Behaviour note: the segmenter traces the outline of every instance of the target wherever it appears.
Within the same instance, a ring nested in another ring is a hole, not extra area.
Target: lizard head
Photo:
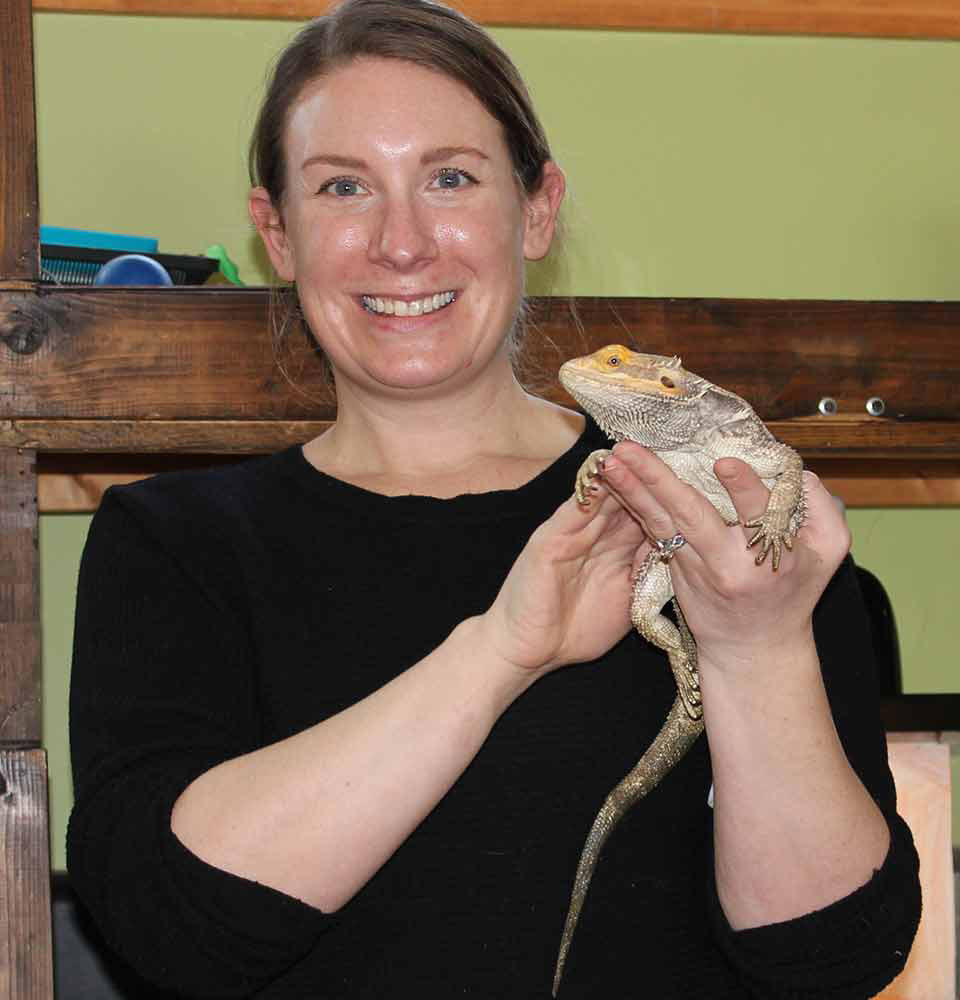
[[[645,438],[642,442],[653,448],[665,447],[690,435],[690,424],[698,420],[697,402],[712,386],[706,380],[683,369],[680,358],[638,353],[620,345],[609,345],[589,355],[568,361],[560,368],[560,382],[608,435],[617,440],[627,437],[638,440],[638,433]]]

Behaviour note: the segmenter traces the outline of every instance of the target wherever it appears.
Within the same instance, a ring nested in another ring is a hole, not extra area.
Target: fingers
[[[621,442],[604,464],[604,481],[643,523],[649,536],[653,539],[670,538],[679,531],[693,544],[707,532],[722,525],[722,520],[707,499],[692,487],[681,481],[657,455],[631,442]]]
[[[619,546],[627,546],[631,551],[644,542],[643,529],[620,501],[606,485],[591,492],[589,505],[579,505],[574,495],[567,499],[538,531],[538,535],[562,552],[571,557],[585,554],[591,550],[597,552],[615,549]]]
[[[769,491],[755,471],[743,461],[733,458],[724,458],[717,461],[714,466],[716,476],[727,492],[742,523],[753,521],[766,510],[769,498]]]

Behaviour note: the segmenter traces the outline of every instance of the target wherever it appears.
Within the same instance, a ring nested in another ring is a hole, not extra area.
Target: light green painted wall
[[[750,297],[960,299],[960,43],[528,30],[496,31],[527,77],[571,189],[564,259],[531,272],[531,291],[564,294]],[[41,14],[35,17],[41,207],[43,223],[155,235],[166,253],[196,253],[212,242],[225,243],[252,284],[268,279],[245,212],[245,145],[268,60],[297,27],[291,23]],[[955,569],[960,555],[960,511],[851,511],[856,557],[884,578],[897,608],[909,691],[956,691]],[[63,867],[63,832],[69,807],[65,704],[76,566],[89,518],[45,515],[41,521],[47,742],[51,753],[54,865]]]

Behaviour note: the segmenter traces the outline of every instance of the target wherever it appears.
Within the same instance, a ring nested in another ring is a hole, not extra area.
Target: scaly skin
[[[681,368],[680,359],[639,354],[614,344],[588,356],[568,361],[560,370],[561,383],[613,440],[632,439],[657,452],[679,477],[703,493],[730,526],[739,523],[732,503],[712,470],[718,457],[738,457],[752,466],[771,491],[766,511],[743,525],[756,530],[747,547],[758,545],[757,565],[772,551],[772,570],[778,569],[784,545],[788,550],[805,517],[802,489],[802,461],[792,449],[776,440],[744,400]],[[629,774],[609,793],[588,835],[576,873],[553,982],[553,996],[557,994],[577,922],[604,843],[627,811],[662,780],[694,744],[704,727],[694,639],[675,600],[668,562],[653,550],[635,577],[630,619],[641,635],[667,654],[679,692],[658,735]],[[598,449],[585,460],[578,473],[574,491],[580,504],[589,503],[590,485],[610,451]],[[660,612],[672,599],[677,618],[676,626]]]

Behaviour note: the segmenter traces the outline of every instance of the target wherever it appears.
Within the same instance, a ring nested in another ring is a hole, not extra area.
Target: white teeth
[[[438,310],[453,302],[456,296],[453,290],[441,293],[436,293],[418,300],[410,301],[377,297],[364,295],[360,298],[365,308],[372,312],[381,314],[403,316],[418,316]]]

